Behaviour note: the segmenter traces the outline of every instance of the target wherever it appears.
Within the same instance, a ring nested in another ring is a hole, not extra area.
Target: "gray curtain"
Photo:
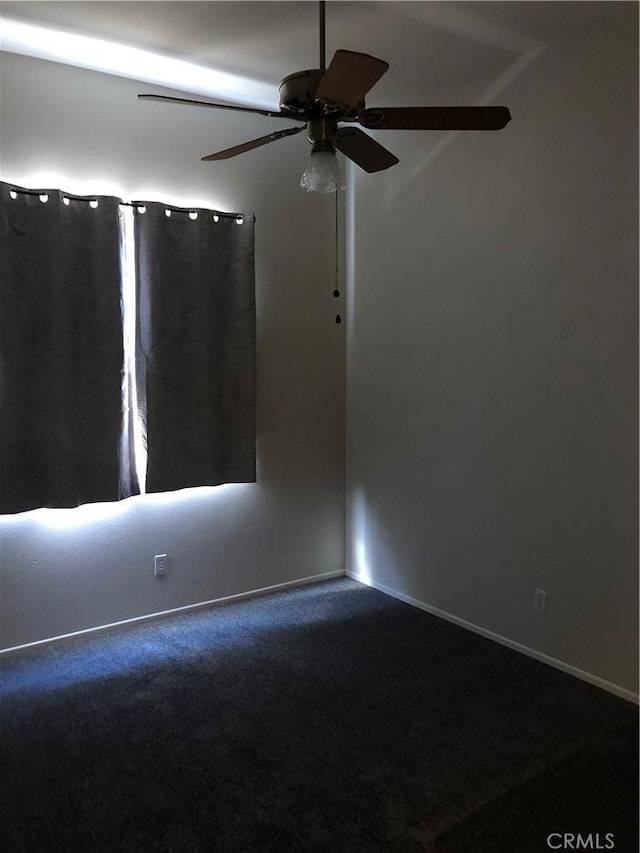
[[[0,192],[2,258],[0,268],[0,513],[14,513],[40,507],[70,507],[89,502],[118,500],[119,495],[119,447],[121,431],[121,390],[123,362],[120,280],[118,198],[97,197],[97,209],[86,201],[70,198],[66,205],[59,190],[42,190],[49,198],[44,204],[35,192],[12,192],[13,186],[2,182]]]
[[[211,210],[198,210],[194,220],[187,210],[171,209],[171,216],[166,216],[166,205],[144,202],[145,213],[135,207],[136,270],[138,283],[137,328],[137,355],[138,397],[145,416],[148,453],[146,491],[154,492],[225,483],[255,481],[255,349],[256,343],[254,250],[254,222],[249,216],[239,225],[234,216],[220,215],[217,222]]]

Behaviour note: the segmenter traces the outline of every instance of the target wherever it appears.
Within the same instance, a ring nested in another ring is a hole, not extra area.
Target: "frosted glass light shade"
[[[305,170],[300,181],[300,186],[309,192],[330,193],[346,188],[339,161],[334,151],[323,150],[317,151],[312,150]]]

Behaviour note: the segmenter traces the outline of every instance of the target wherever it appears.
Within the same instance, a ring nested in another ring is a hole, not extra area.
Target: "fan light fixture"
[[[345,189],[345,183],[341,167],[336,154],[335,148],[329,143],[315,142],[312,147],[307,166],[301,177],[300,186],[308,192],[331,193]]]

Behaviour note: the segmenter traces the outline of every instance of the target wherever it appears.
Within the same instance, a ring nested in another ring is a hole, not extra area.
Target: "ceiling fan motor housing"
[[[347,120],[355,118],[365,107],[364,99],[352,110],[335,103],[318,101],[315,96],[320,83],[326,72],[320,69],[308,69],[289,75],[283,79],[279,87],[279,94],[280,110],[300,117],[313,118],[325,116],[332,116],[340,120]]]

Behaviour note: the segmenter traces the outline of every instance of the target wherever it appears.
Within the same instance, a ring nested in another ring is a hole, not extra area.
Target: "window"
[[[61,507],[121,498],[142,491],[165,491],[193,486],[255,481],[255,291],[253,218],[202,210],[190,211],[153,202],[124,203],[114,197],[78,198],[57,190],[27,190],[2,183],[0,190],[4,255],[0,299],[0,393],[3,412],[0,421],[0,513],[18,512],[41,506]]]

